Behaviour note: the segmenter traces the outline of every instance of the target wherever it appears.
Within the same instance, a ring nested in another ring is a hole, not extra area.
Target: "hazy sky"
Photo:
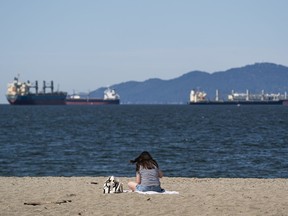
[[[12,81],[17,74],[25,81],[47,81],[54,80],[56,87],[69,92],[94,90],[98,88],[132,80],[141,81],[151,78],[172,79],[190,71],[197,70],[207,71],[211,73],[258,62],[270,62],[288,66],[288,30],[287,26],[288,18],[288,0],[282,0],[111,0],[0,0],[0,103],[6,103],[5,95],[8,82]]]

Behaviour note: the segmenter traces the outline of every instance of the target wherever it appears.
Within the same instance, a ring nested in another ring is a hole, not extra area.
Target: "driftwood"
[[[73,201],[71,200],[61,200],[63,201],[49,202],[25,202],[24,205],[30,205],[34,206],[38,205],[53,204],[57,204],[59,205],[65,203],[69,203]]]
[[[91,182],[91,184],[98,184],[98,182]]]

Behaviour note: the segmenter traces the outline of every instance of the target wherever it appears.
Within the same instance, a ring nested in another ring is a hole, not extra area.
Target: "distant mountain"
[[[120,96],[122,104],[186,104],[189,99],[190,91],[193,89],[197,89],[205,91],[209,99],[214,100],[216,89],[218,89],[220,94],[220,99],[227,99],[227,95],[233,90],[236,92],[244,92],[248,89],[250,93],[259,93],[263,90],[268,93],[279,93],[283,94],[288,91],[288,67],[271,63],[258,63],[238,68],[234,68],[224,71],[210,73],[199,71],[191,71],[177,78],[168,80],[154,79],[149,79],[142,82],[130,81],[110,86],[114,88]],[[102,97],[105,88],[100,88],[92,92],[90,96]]]

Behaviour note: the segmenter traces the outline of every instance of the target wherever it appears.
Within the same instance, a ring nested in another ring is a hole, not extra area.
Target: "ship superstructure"
[[[207,94],[203,91],[191,90],[190,95],[190,102],[196,103],[198,102],[202,102],[206,100],[206,96]]]

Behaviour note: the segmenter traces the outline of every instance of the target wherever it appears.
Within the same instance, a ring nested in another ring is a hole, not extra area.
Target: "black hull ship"
[[[218,93],[218,91],[216,91],[216,96],[215,100],[207,100],[206,97],[207,94],[203,91],[192,90],[190,93],[190,100],[187,104],[194,105],[247,105],[288,105],[288,101],[286,92],[284,95],[276,94],[265,94],[263,90],[261,94],[250,94],[248,90],[244,93],[235,93],[233,90],[232,93],[228,95],[228,99],[226,100],[219,100]]]
[[[65,101],[68,93],[59,91],[54,92],[54,85],[53,81],[48,85],[47,86],[45,81],[43,81],[43,89],[40,93],[38,90],[38,81],[35,82],[35,84],[30,83],[29,81],[25,82],[21,82],[18,77],[15,77],[13,82],[8,84],[8,87],[6,97],[8,101],[11,105],[65,105]],[[46,88],[50,88],[52,92],[46,92]],[[31,92],[31,88],[35,88],[35,93]]]

